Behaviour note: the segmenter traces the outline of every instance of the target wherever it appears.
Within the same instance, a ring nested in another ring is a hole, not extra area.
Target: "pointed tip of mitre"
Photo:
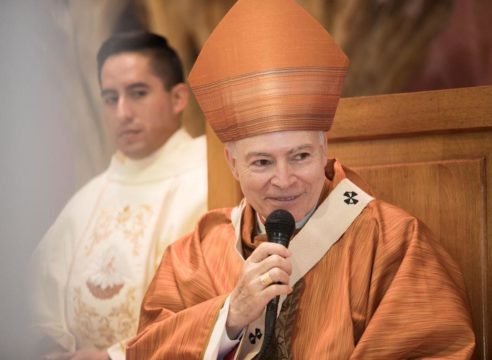
[[[189,75],[189,81],[192,86],[229,78],[244,74],[279,68],[306,67],[332,67],[347,68],[349,62],[347,57],[335,42],[331,35],[312,16],[293,0],[238,0],[216,27],[204,45]]]
[[[335,97],[339,94],[349,62],[347,57],[335,42],[331,35],[306,11],[293,0],[238,0],[216,27],[204,45],[188,77],[190,85],[207,119],[215,130],[213,117],[217,116],[224,117],[224,113],[219,114],[218,110],[213,108],[216,101],[211,99],[205,89],[216,84],[223,89],[227,88],[229,81],[274,72],[286,72],[300,70],[310,72],[310,77],[315,77],[317,72],[330,74],[325,82],[330,90],[330,96]],[[234,134],[233,128],[239,120],[236,116],[231,123],[226,124],[221,119],[222,126],[229,127],[230,134],[225,136],[219,128],[217,134],[221,140],[248,136],[262,130],[250,130],[242,135]],[[220,102],[229,101],[224,97],[230,97],[231,90],[227,89],[228,95],[220,94]],[[239,86],[236,87],[232,94],[236,100]],[[238,103],[234,99],[234,112],[236,112]],[[335,108],[338,101],[337,97],[334,103]],[[335,110],[330,108],[330,115]],[[292,127],[299,126],[293,123]]]

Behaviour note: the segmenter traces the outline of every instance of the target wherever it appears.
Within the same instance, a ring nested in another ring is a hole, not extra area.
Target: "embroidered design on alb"
[[[90,304],[83,299],[82,293],[82,289],[78,287],[74,289],[73,298],[74,307],[73,320],[74,324],[73,328],[76,336],[85,339],[98,348],[107,348],[122,339],[128,338],[132,336],[136,333],[140,306],[140,301],[137,300],[137,290],[133,287],[128,289],[124,297],[124,301],[118,305],[110,308],[108,311],[102,312],[100,306]]]
[[[106,242],[113,237],[117,237],[130,242],[133,246],[132,252],[134,256],[138,256],[141,249],[141,243],[144,236],[144,232],[148,229],[148,222],[151,220],[154,210],[149,204],[142,204],[137,206],[126,205],[120,208],[109,208],[103,209],[97,217],[97,222],[91,235],[89,244],[85,248],[85,256],[91,256],[95,246]]]
[[[107,300],[112,298],[117,295],[132,276],[129,262],[127,260],[125,253],[116,246],[112,246],[92,255],[85,271],[86,281],[86,285],[92,295],[96,298],[102,300]]]

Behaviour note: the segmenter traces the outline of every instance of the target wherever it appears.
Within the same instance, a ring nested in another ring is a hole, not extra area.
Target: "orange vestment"
[[[454,262],[426,227],[417,219],[398,208],[379,200],[372,200],[341,237],[321,259],[299,282],[279,317],[274,358],[280,358],[279,352],[285,351],[293,359],[399,359],[421,358],[466,359],[471,357],[474,347],[474,337],[462,275]],[[243,261],[236,249],[234,228],[231,223],[231,208],[208,212],[200,221],[193,232],[169,246],[143,301],[138,335],[128,344],[127,359],[198,359],[203,357],[219,311],[240,276]],[[341,166],[336,162],[336,174],[327,189],[332,189],[346,175]],[[251,222],[243,216],[243,227]]]

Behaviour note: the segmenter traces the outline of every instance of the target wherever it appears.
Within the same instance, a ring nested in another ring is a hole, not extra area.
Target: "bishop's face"
[[[316,205],[323,187],[324,179],[324,169],[327,163],[326,142],[320,131],[282,131],[245,138],[227,146],[225,150],[226,158],[234,176],[239,182],[244,195],[247,200],[260,215],[265,218],[273,211],[277,209],[283,209],[289,211],[294,217],[296,222],[302,220]]]

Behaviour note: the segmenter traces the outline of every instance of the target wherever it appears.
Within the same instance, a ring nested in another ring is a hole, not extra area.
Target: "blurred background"
[[[21,359],[27,356],[26,347],[29,341],[28,322],[28,295],[25,289],[26,270],[30,254],[70,197],[87,181],[106,167],[114,148],[107,136],[101,115],[95,56],[102,41],[115,32],[136,29],[148,29],[166,36],[179,53],[188,71],[211,31],[235,1],[226,0],[0,0],[0,119],[3,129],[0,144],[0,289],[0,359]],[[352,60],[343,93],[347,97],[484,85],[492,82],[492,0],[296,0],[324,25]],[[184,124],[194,136],[204,134],[204,121],[195,102],[185,112]]]

